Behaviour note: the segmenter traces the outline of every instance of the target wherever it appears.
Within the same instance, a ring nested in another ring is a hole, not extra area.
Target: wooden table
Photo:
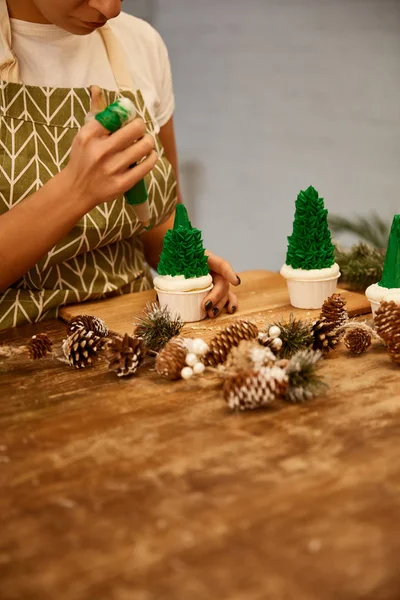
[[[195,381],[164,382],[149,368],[129,380],[119,380],[103,366],[78,372],[55,360],[29,362],[23,358],[0,363],[0,543],[0,599],[5,600],[326,600],[397,600],[400,596],[400,410],[400,370],[390,363],[383,348],[376,343],[371,351],[356,359],[341,350],[325,359],[321,370],[330,388],[327,394],[304,406],[278,405],[268,410],[243,414],[229,413],[222,398],[220,381],[212,374]],[[46,331],[59,343],[65,334],[60,320],[0,333],[0,343],[23,343],[35,332]],[[263,298],[263,275],[243,276],[242,307],[253,301],[253,317],[269,316],[275,311],[258,305],[257,297]],[[208,336],[225,321],[207,322]],[[133,300],[142,304],[152,296],[148,293]],[[119,312],[114,319],[128,329]]]

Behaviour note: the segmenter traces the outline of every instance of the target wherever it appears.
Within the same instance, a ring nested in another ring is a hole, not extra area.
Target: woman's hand
[[[225,306],[228,313],[231,314],[235,313],[238,307],[238,303],[236,295],[231,289],[231,285],[237,287],[241,282],[239,277],[235,272],[230,264],[225,260],[208,251],[205,252],[208,257],[208,265],[210,269],[210,273],[213,278],[214,287],[204,301],[205,310],[210,318],[216,317]]]
[[[85,205],[88,211],[100,203],[113,200],[138,183],[148,173],[152,170],[157,161],[157,155],[154,149],[154,138],[146,132],[145,122],[141,119],[137,118],[111,135],[95,118],[81,128],[76,136],[72,145],[69,162],[64,171],[64,175],[73,198],[78,202]],[[140,163],[133,167],[129,168],[133,163]]]

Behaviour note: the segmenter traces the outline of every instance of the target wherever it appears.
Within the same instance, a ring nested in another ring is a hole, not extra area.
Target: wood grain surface
[[[31,363],[23,357],[0,362],[0,599],[5,600],[354,600],[397,600],[400,596],[400,449],[400,370],[389,362],[384,348],[375,342],[370,352],[354,359],[343,349],[328,356],[320,369],[329,387],[317,400],[301,406],[278,404],[267,410],[243,414],[230,413],[223,400],[220,381],[213,372],[197,380],[168,382],[158,379],[151,361],[132,379],[120,380],[103,365],[79,372],[51,358]],[[53,321],[0,333],[0,344],[24,344],[31,334],[46,330],[59,345],[66,332],[63,323]],[[253,305],[253,315],[268,315],[262,278],[242,290],[243,307]],[[207,323],[209,335],[225,322],[226,318]],[[120,321],[123,330],[132,321]]]

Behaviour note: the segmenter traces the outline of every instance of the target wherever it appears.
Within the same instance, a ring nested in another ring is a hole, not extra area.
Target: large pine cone
[[[40,359],[44,357],[51,352],[52,347],[53,343],[47,335],[42,333],[32,336],[27,345],[29,355],[32,360],[36,360]]]
[[[363,353],[368,350],[371,345],[372,341],[372,337],[370,332],[365,329],[361,327],[355,327],[346,332],[344,339],[344,343],[346,347],[351,353],[355,354],[359,354]]]
[[[145,355],[145,349],[143,341],[140,339],[131,337],[126,333],[122,339],[116,337],[109,341],[107,345],[107,357],[109,361],[109,368],[115,372],[121,377],[132,375],[136,372],[143,360]]]
[[[387,344],[400,338],[400,306],[392,301],[388,302],[382,301],[375,315],[374,322],[377,333]]]
[[[224,385],[224,397],[230,409],[247,410],[252,410],[266,406],[275,400],[284,396],[288,385],[288,379],[285,370],[276,366],[271,367],[264,367],[258,372],[252,371],[242,372],[232,378],[227,380]]]
[[[245,340],[256,339],[258,336],[258,329],[256,325],[246,320],[239,320],[227,327],[213,338],[209,345],[209,352],[204,356],[203,361],[205,365],[214,367],[225,362],[230,351],[234,347],[239,345],[240,341]]]
[[[320,350],[325,353],[329,352],[329,350],[334,349],[340,341],[343,335],[343,331],[338,332],[336,323],[332,323],[323,319],[321,320],[317,320],[313,325],[312,330],[314,338],[313,350]]]
[[[331,296],[325,300],[322,306],[320,315],[320,319],[333,324],[337,327],[344,325],[348,320],[348,313],[346,307],[346,301],[340,294],[336,294],[336,293]]]
[[[186,345],[185,338],[177,336],[171,339],[164,347],[157,356],[156,361],[156,370],[158,374],[165,378],[172,380],[176,380],[181,378],[181,371],[186,365],[186,358],[188,351]]]
[[[109,334],[108,328],[104,321],[97,317],[89,315],[80,315],[72,318],[67,324],[67,335],[69,336],[77,331],[82,329],[86,331],[93,331],[97,335],[101,337],[107,337]]]
[[[78,329],[76,332],[64,340],[62,347],[64,354],[70,365],[78,369],[91,366],[97,361],[99,354],[103,349],[105,342],[105,338],[99,336],[92,331],[86,331],[83,329]]]

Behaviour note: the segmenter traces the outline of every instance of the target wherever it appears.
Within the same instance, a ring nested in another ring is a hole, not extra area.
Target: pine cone
[[[343,336],[343,331],[338,331],[336,323],[328,322],[323,319],[316,321],[313,325],[312,330],[314,338],[313,350],[320,350],[325,353],[329,352],[329,350],[334,349],[340,341]]]
[[[47,353],[51,352],[52,346],[53,344],[49,337],[45,334],[38,334],[33,336],[29,342],[28,342],[27,346],[30,358],[33,360],[41,359],[47,355]]]
[[[136,372],[143,360],[145,355],[145,349],[143,341],[137,338],[132,338],[126,333],[123,338],[119,338],[115,337],[108,342],[106,350],[109,363],[109,369],[115,371],[119,377],[123,377],[132,375]]]
[[[348,320],[348,313],[346,307],[346,301],[340,294],[336,294],[336,293],[331,296],[325,300],[322,306],[320,315],[319,319],[333,324],[337,327],[344,325]]]
[[[103,320],[97,317],[89,315],[80,315],[72,318],[67,324],[67,335],[69,336],[77,331],[82,329],[86,331],[93,331],[97,335],[101,337],[107,337],[109,333],[108,328]]]
[[[344,343],[346,347],[351,353],[356,354],[361,354],[368,350],[371,345],[372,341],[372,337],[370,333],[365,329],[361,327],[356,327],[349,330],[345,335],[344,339]]]
[[[64,340],[62,347],[64,354],[70,365],[78,369],[81,368],[85,368],[94,364],[97,360],[100,352],[103,348],[106,340],[93,332],[95,331],[86,331],[83,329],[78,329],[76,332]]]
[[[390,357],[393,362],[399,365],[400,365],[400,341],[397,340],[396,342],[389,342],[387,346],[387,350]]]
[[[377,333],[383,340],[387,344],[400,337],[400,306],[392,301],[388,302],[382,301],[375,315],[374,322]]]
[[[263,367],[268,366],[273,366],[277,359],[269,347],[262,347],[254,340],[242,340],[237,347],[233,347],[230,351],[228,356],[222,368],[224,372],[231,373],[232,375],[237,374],[241,371],[249,371],[253,370],[257,372]]]
[[[176,336],[170,340],[159,353],[156,359],[156,370],[158,374],[165,378],[172,380],[176,380],[181,378],[181,371],[186,365],[186,356],[188,352],[184,338]]]
[[[275,366],[271,367],[264,367],[258,372],[250,370],[239,374],[232,378],[227,380],[224,385],[224,397],[230,409],[247,410],[252,410],[263,407],[280,397],[283,397],[287,389],[288,381],[285,370]]]
[[[232,347],[237,346],[241,340],[246,340],[258,338],[258,329],[256,325],[246,320],[239,320],[226,328],[215,336],[210,343],[209,348],[210,346],[209,352],[204,356],[203,361],[206,366],[211,366],[215,367],[219,364],[224,363]]]

